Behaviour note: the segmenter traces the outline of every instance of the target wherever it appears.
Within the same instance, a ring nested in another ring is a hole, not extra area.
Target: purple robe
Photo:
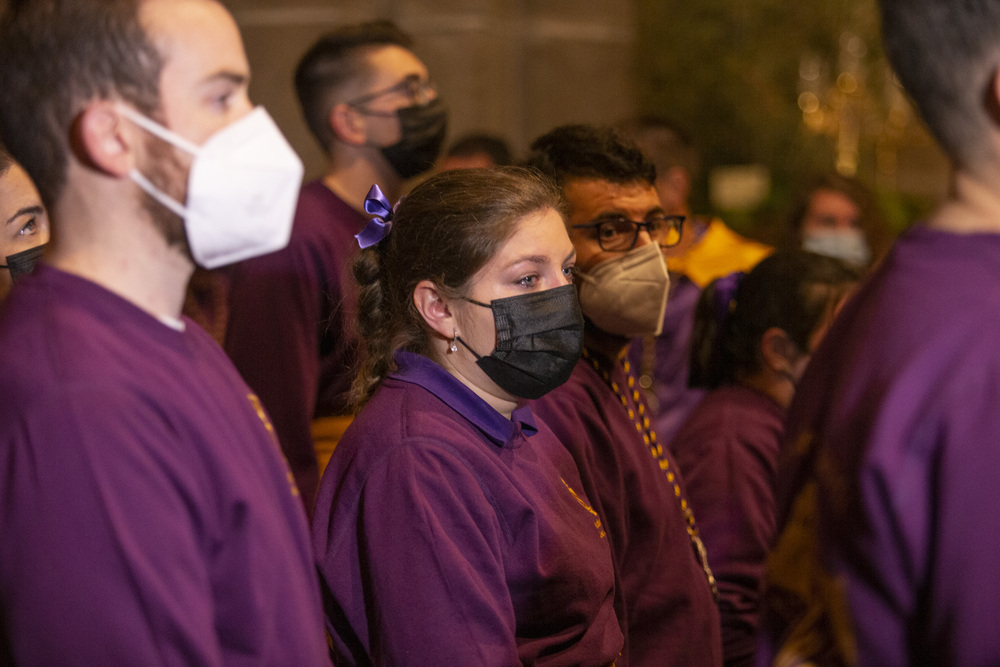
[[[840,314],[806,372],[790,411],[778,482],[778,538],[768,567],[761,665],[777,650],[808,657],[805,646],[818,647],[823,663],[847,662],[853,656],[859,665],[1000,665],[1000,595],[1000,482],[1000,344],[1000,234],[952,234],[917,226],[902,236],[879,269]]]
[[[353,377],[358,343],[354,327],[357,305],[357,289],[349,272],[359,246],[353,237],[363,226],[367,219],[336,196],[320,180],[304,185],[299,199],[289,246],[280,251],[242,262],[233,267],[229,295],[229,313],[225,349],[247,383],[255,390],[268,410],[307,507],[311,511],[319,476],[311,429],[312,418],[346,414],[348,394]]]
[[[59,665],[116,665],[329,664],[323,633],[320,596],[302,506],[262,407],[215,342],[189,319],[180,332],[96,284],[43,265],[13,291],[0,316],[0,565],[0,663]]]
[[[400,351],[396,358],[400,367],[386,379],[343,435],[322,478],[313,525],[314,546],[322,579],[327,625],[336,659],[350,664],[447,665],[606,665],[618,657],[623,641],[613,607],[614,585],[610,551],[601,521],[589,504],[572,461],[542,422],[535,423],[529,407],[518,408],[508,420],[437,364],[421,356]]]
[[[754,645],[758,619],[758,590],[766,559],[775,530],[775,503],[774,490],[779,444],[783,434],[785,410],[772,399],[757,391],[740,386],[728,386],[711,391],[691,414],[670,445],[680,469],[719,590],[724,663],[729,667],[753,664]]]
[[[705,575],[694,553],[682,511],[666,472],[677,473],[676,465],[665,448],[660,450],[669,470],[662,470],[628,414],[640,414],[640,404],[627,392],[627,408],[586,359],[580,360],[567,383],[531,404],[575,459],[588,497],[595,500],[611,541],[618,584],[618,612],[626,638],[626,649],[619,664],[668,666],[721,665],[720,616]],[[621,388],[630,385],[620,362],[614,365],[610,378]],[[642,415],[648,414],[643,402]]]

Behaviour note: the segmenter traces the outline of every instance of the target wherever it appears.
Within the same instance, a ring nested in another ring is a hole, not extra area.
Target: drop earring
[[[457,330],[454,330],[454,336],[451,341],[449,347],[449,351],[452,353],[456,353],[458,350],[457,343],[456,343],[458,336]]]

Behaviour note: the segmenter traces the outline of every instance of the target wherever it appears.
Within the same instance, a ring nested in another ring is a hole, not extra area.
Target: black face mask
[[[380,149],[383,155],[400,178],[408,179],[430,170],[439,156],[447,130],[448,111],[439,97],[424,105],[415,105],[399,109],[396,113],[400,121],[401,139],[394,145]]]
[[[575,287],[568,285],[557,288],[495,300],[490,305],[467,299],[472,303],[493,310],[497,341],[495,350],[489,356],[481,356],[469,347],[460,337],[455,337],[477,358],[477,365],[500,387],[514,396],[527,399],[536,399],[562,384],[569,378],[582,353],[584,322]]]
[[[12,281],[16,283],[23,276],[31,273],[44,251],[46,244],[42,244],[34,247],[6,257],[7,265],[0,265],[0,269],[9,269]]]

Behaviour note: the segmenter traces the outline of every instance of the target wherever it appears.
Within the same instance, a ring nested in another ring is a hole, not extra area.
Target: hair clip
[[[364,211],[373,216],[362,230],[355,237],[359,244],[360,248],[364,249],[376,244],[383,240],[391,230],[394,208],[383,194],[378,185],[372,185],[364,201]]]

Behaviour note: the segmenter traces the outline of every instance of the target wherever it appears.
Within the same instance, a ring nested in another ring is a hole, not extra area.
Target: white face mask
[[[633,337],[661,334],[669,290],[669,276],[659,245],[653,242],[634,249],[620,256],[602,262],[594,267],[587,273],[580,273],[579,298],[584,315],[598,328],[605,332],[627,337]]]
[[[866,267],[871,259],[871,252],[863,233],[860,229],[852,228],[840,230],[821,230],[804,232],[802,246],[804,250],[839,259],[858,267]]]
[[[129,175],[137,185],[161,204],[183,218],[192,256],[199,265],[210,269],[281,249],[287,246],[304,169],[301,161],[263,107],[259,107],[213,134],[200,147],[123,104],[117,109],[142,128],[194,156],[189,175],[186,206],[162,191],[134,168]]]

